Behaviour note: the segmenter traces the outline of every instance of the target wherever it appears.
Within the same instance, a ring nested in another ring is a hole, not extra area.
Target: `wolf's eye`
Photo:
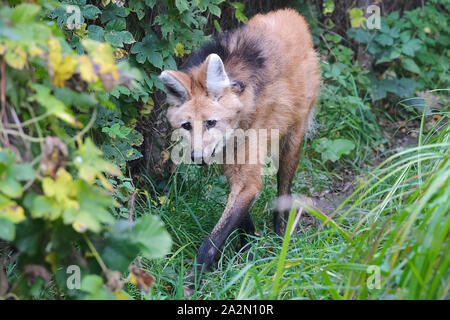
[[[190,131],[192,128],[191,124],[190,122],[186,122],[184,123],[180,126],[186,130]]]
[[[215,120],[207,120],[206,123],[206,128],[208,129],[213,128],[216,124],[217,121]]]

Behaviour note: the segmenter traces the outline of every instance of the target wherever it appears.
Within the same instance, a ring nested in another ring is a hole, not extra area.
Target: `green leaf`
[[[105,246],[102,252],[101,256],[104,261],[106,265],[109,269],[116,270],[122,272],[126,272],[130,264],[132,263],[139,253],[140,249],[136,243],[130,239],[119,237],[117,238],[113,237],[109,237],[105,239]]]
[[[35,4],[27,3],[23,3],[14,8],[14,9],[11,16],[11,21],[15,24],[26,24],[32,22],[36,17],[39,13],[41,9],[41,7]]]
[[[111,138],[117,138],[115,137],[124,138],[131,132],[131,130],[133,129],[125,126],[121,126],[120,124],[116,123],[110,127],[106,127],[102,128],[102,132],[104,132],[108,134]]]
[[[111,30],[117,31],[121,31],[126,29],[126,20],[123,18],[118,18],[107,23],[107,24],[105,28],[106,31],[113,31]]]
[[[137,220],[132,233],[133,240],[139,244],[142,255],[147,258],[160,258],[165,256],[170,250],[172,242],[171,238],[167,231],[166,231],[162,222],[157,216],[148,214],[143,216]]]
[[[347,139],[341,139],[331,140],[327,138],[322,138],[314,142],[314,150],[322,154],[322,160],[325,162],[329,160],[333,162],[337,161],[341,156],[345,154],[349,154],[355,148],[355,144],[351,141]]]
[[[187,11],[189,8],[189,4],[187,0],[175,0],[175,4],[177,8],[180,12]]]
[[[143,38],[141,42],[135,43],[131,50],[131,54],[136,54],[136,61],[143,64],[146,60],[156,67],[161,69],[163,65],[163,58],[160,52],[158,52],[159,47],[160,43],[159,39],[156,38],[156,36],[150,34]]]
[[[132,35],[129,31],[122,31],[118,32],[113,30],[105,34],[105,40],[109,42],[112,45],[116,47],[123,47],[123,44],[131,44],[135,42],[135,41]]]
[[[16,226],[16,239],[14,243],[17,248],[22,252],[26,252],[27,254],[31,256],[35,255],[38,251],[41,245],[41,240],[46,227],[43,221],[39,219],[27,219],[17,225]]]
[[[15,237],[15,224],[9,219],[5,219],[7,218],[0,217],[0,239],[2,239],[8,241],[13,241]]]
[[[103,284],[103,280],[100,276],[96,275],[87,275],[82,279],[81,284],[81,290],[90,293],[97,291],[101,288]]]
[[[394,42],[392,37],[387,34],[381,34],[375,38],[375,41],[379,43],[380,45],[385,46],[392,46]]]
[[[368,43],[370,40],[370,36],[368,32],[361,28],[352,28],[347,31],[347,35],[355,40],[360,43]]]
[[[409,58],[405,58],[402,62],[404,68],[409,71],[418,74],[422,73],[420,69],[413,59]]]
[[[35,94],[30,97],[29,100],[37,102],[46,108],[47,112],[51,114],[72,125],[80,126],[79,122],[75,118],[72,113],[62,101],[56,98],[52,95],[49,87],[43,85],[37,84],[32,84],[31,87],[35,90]]]
[[[412,39],[405,43],[404,44],[402,47],[402,52],[407,55],[413,57],[414,57],[416,51],[420,49],[422,46],[422,41],[418,39]]]
[[[96,20],[98,15],[102,13],[96,6],[92,5],[84,5],[81,10],[82,15],[87,19],[92,20]]]
[[[90,39],[97,41],[104,41],[104,37],[105,31],[102,27],[95,25],[90,25],[87,30],[88,30],[88,34]]]
[[[34,176],[34,171],[29,163],[21,164],[16,164],[16,156],[14,152],[10,149],[5,149],[0,151],[0,191],[6,195],[11,198],[19,198],[22,194],[22,186],[17,180],[21,181],[26,180],[31,180]]]
[[[217,6],[213,4],[209,4],[211,5],[208,5],[208,8],[211,13],[216,16],[219,17],[221,16],[221,9]]]

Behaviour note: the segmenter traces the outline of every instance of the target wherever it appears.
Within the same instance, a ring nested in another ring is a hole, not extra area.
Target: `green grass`
[[[271,230],[272,206],[276,193],[276,178],[265,177],[265,187],[250,213],[261,236],[252,238],[250,250],[240,251],[237,231],[230,236],[214,270],[205,274],[192,299],[448,299],[450,286],[449,232],[450,228],[450,164],[449,159],[450,151],[448,113],[442,112],[439,120],[433,122],[431,117],[421,116],[417,144],[392,155],[375,168],[367,166],[356,173],[359,178],[354,192],[328,217],[311,207],[309,212],[321,221],[320,227],[303,229],[282,239]],[[137,210],[140,214],[157,214],[163,219],[174,241],[172,254],[161,260],[143,261],[143,265],[155,277],[155,285],[149,294],[138,292],[134,286],[128,285],[129,292],[136,297],[146,299],[183,299],[183,278],[189,270],[200,244],[217,221],[226,202],[227,184],[217,167],[202,169],[191,166],[180,166],[173,176],[163,197],[156,202],[140,201]],[[322,189],[337,177],[336,171],[346,167],[362,167],[360,162],[344,158],[333,167],[323,164],[319,167],[315,165],[319,160],[307,150],[302,157],[302,165],[293,183],[293,192],[308,195]],[[369,289],[367,283],[373,283],[372,271],[368,272],[368,266],[375,266],[380,272],[380,288]],[[434,124],[425,131],[427,122]]]

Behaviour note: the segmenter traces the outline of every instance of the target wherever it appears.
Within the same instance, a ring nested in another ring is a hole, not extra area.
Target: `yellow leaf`
[[[25,219],[24,209],[15,202],[14,201],[10,201],[5,205],[0,208],[0,217],[2,217],[6,218],[10,220],[14,223],[19,223]]]
[[[62,59],[61,46],[59,41],[55,38],[51,38],[48,42],[49,47],[49,51],[48,55],[51,68],[53,72],[53,81],[56,86],[63,87],[65,81],[71,77],[77,65],[77,59],[73,56],[67,56]]]
[[[363,22],[367,20],[363,15],[364,14],[362,10],[358,8],[354,8],[349,11],[351,23],[351,25],[353,28],[357,28],[363,26],[364,28]]]
[[[76,221],[72,223],[72,228],[73,226],[74,230],[80,233],[82,233],[88,230],[88,227],[77,221]]]
[[[174,49],[175,53],[176,56],[179,57],[183,57],[184,55],[184,45],[181,43],[177,43]]]
[[[114,80],[118,80],[119,74],[114,58],[114,52],[111,46],[107,43],[103,43],[99,42],[89,39],[83,39],[82,42],[83,45],[87,50],[92,58],[93,62],[99,65],[100,67],[99,73],[104,75],[111,74]]]
[[[72,77],[74,71],[77,65],[77,62],[75,57],[71,56],[66,56],[61,62],[55,70],[54,68],[54,83],[56,86],[63,87],[65,81]]]
[[[114,51],[114,56],[116,60],[121,59],[125,57],[127,58],[128,56],[128,52],[121,48],[116,48]]]
[[[80,75],[82,79],[89,83],[95,82],[98,78],[94,71],[91,63],[88,56],[86,55],[78,56],[79,64]]]
[[[48,40],[48,44],[49,50],[48,56],[51,66],[52,64],[53,69],[54,69],[56,68],[54,67],[59,65],[62,59],[61,49],[61,45],[59,41],[54,38],[52,38]]]
[[[56,254],[55,252],[51,252],[45,257],[45,261],[51,265],[52,272],[55,273],[57,272],[57,263],[58,259]]]
[[[22,47],[18,46],[16,46],[12,48],[8,48],[6,52],[5,58],[7,63],[13,68],[17,69],[21,69],[25,66],[27,55],[25,51]]]
[[[140,111],[141,115],[149,115],[153,109],[154,107],[154,102],[152,98],[150,96],[147,102]]]
[[[43,54],[45,52],[34,43],[32,43],[28,48],[28,52],[31,57],[35,57]]]
[[[137,286],[137,279],[135,274],[133,273],[131,273],[131,276],[129,282],[136,286]]]
[[[71,175],[65,169],[61,168],[56,172],[56,179],[54,180],[49,177],[44,177],[42,184],[44,194],[48,197],[54,198],[64,209],[73,209],[77,210],[80,208],[79,203],[75,200],[76,194],[73,183],[73,179]]]
[[[113,293],[118,300],[133,300],[133,299],[121,290],[116,290],[114,291],[113,292]]]

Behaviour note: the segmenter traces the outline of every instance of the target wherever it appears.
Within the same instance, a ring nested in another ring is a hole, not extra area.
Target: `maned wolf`
[[[168,106],[167,117],[172,127],[181,130],[190,139],[192,160],[199,164],[221,152],[231,138],[235,130],[278,130],[280,147],[278,175],[278,197],[289,195],[293,178],[298,166],[301,144],[316,102],[320,85],[319,67],[308,26],[303,17],[294,10],[286,9],[255,16],[239,29],[219,35],[217,39],[206,44],[189,58],[180,71],[169,70],[161,72],[160,79],[165,84]],[[248,234],[253,234],[255,230],[249,214],[250,207],[262,188],[262,163],[238,163],[224,163],[224,172],[231,190],[224,212],[208,238],[204,240],[198,252],[195,265],[187,280],[191,282],[196,274],[211,267],[217,254],[232,231],[239,227]],[[274,231],[280,235],[284,234],[288,211],[276,209],[274,213]],[[255,151],[245,144],[246,159]],[[217,132],[222,133],[223,139],[217,140]],[[187,290],[184,294],[190,294],[193,290]]]

